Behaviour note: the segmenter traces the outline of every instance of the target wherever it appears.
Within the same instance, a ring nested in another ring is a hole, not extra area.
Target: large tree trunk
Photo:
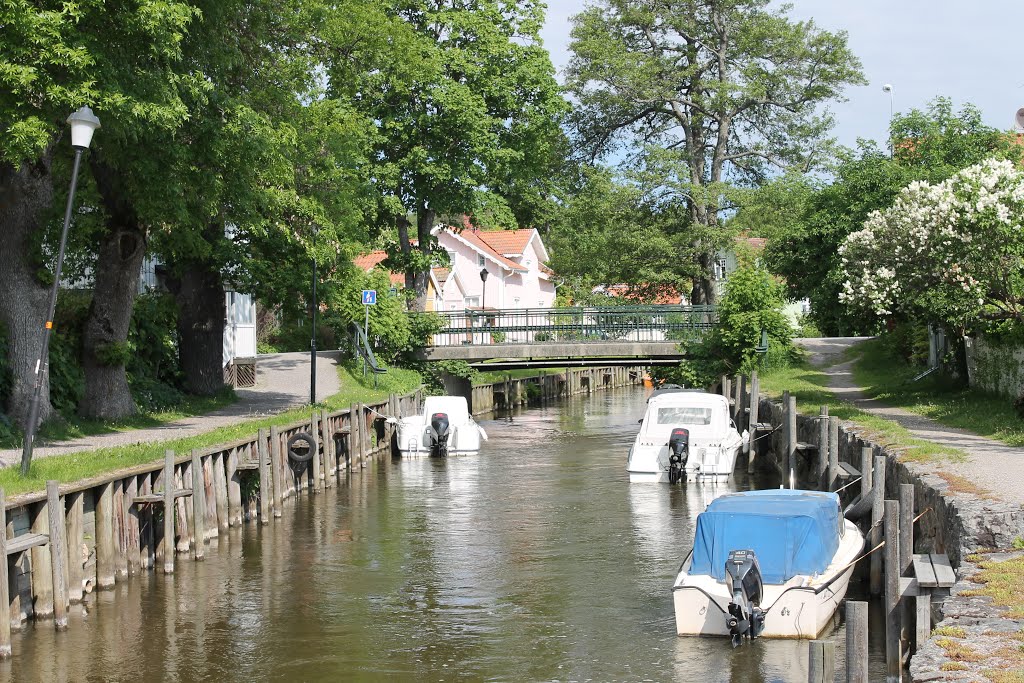
[[[34,237],[42,228],[40,219],[54,202],[53,180],[51,173],[51,153],[48,149],[41,159],[17,167],[0,162],[0,234],[3,238],[4,258],[0,273],[0,314],[8,339],[8,364],[13,379],[6,412],[20,427],[25,428],[35,383],[36,364],[39,358],[50,288],[41,284],[37,278],[38,264],[32,259]],[[54,412],[49,399],[49,377],[44,367],[39,414],[40,423],[50,418]]]
[[[219,268],[213,263],[199,261],[186,264],[179,270],[177,281],[171,286],[178,308],[179,359],[185,379],[185,389],[192,394],[203,395],[212,395],[224,387],[223,360],[223,345],[225,318],[224,287]]]
[[[432,232],[436,215],[434,211],[421,205],[417,212],[417,227],[418,249],[426,254],[430,252],[431,246]],[[427,295],[428,271],[418,271],[414,273],[413,289],[415,293],[415,298],[412,305],[412,310],[421,312],[427,309]]]
[[[118,419],[134,414],[137,410],[131,394],[123,361],[111,361],[111,354],[103,353],[113,345],[122,345],[126,343],[143,260],[146,252],[146,230],[140,226],[133,206],[123,194],[116,172],[93,156],[92,163],[93,174],[108,216],[107,227],[99,245],[93,296],[83,334],[83,368],[85,375],[85,391],[78,409],[81,416],[102,419]]]

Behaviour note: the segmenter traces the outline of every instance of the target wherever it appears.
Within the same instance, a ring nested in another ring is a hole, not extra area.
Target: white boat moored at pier
[[[466,398],[459,396],[430,396],[424,400],[423,414],[397,419],[396,440],[400,456],[441,456],[471,454],[479,451],[482,440],[487,440],[486,432],[475,421],[469,412]]]

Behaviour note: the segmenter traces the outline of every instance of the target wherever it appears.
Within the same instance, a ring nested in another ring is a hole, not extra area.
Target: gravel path
[[[33,459],[66,453],[135,444],[168,441],[207,432],[217,428],[263,417],[307,404],[309,400],[310,382],[310,361],[308,352],[259,355],[257,363],[257,382],[254,388],[236,390],[239,400],[235,403],[211,413],[187,418],[157,427],[110,433],[51,443],[33,448]],[[338,392],[340,387],[337,370],[339,351],[317,353],[317,400],[322,400]],[[5,466],[20,462],[21,450],[0,450],[0,465]]]
[[[969,456],[962,462],[939,461],[928,465],[931,469],[965,478],[994,497],[1015,504],[1024,505],[1024,448],[1012,447],[958,428],[944,426],[930,419],[899,408],[889,406],[865,396],[864,391],[853,379],[852,370],[853,361],[838,362],[849,347],[868,338],[860,337],[840,338],[810,338],[794,340],[798,345],[808,351],[811,363],[818,367],[829,376],[829,389],[838,397],[853,404],[860,409],[894,421],[909,430],[915,437],[962,450]]]

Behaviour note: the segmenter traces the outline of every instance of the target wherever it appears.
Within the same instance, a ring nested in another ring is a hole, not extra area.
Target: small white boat
[[[474,420],[469,412],[466,398],[459,396],[429,396],[424,401],[423,414],[402,418],[397,421],[396,438],[398,451],[403,457],[432,455],[436,456],[461,455],[479,452],[481,442],[487,438],[485,431]]]
[[[649,397],[640,430],[630,450],[627,467],[631,482],[666,482],[674,484],[679,481],[706,478],[725,481],[732,474],[737,456],[747,437],[739,434],[729,414],[728,400],[723,396],[698,390],[676,389],[657,390]]]
[[[855,563],[863,547],[863,536],[853,523],[843,518],[836,493],[779,489],[728,494],[717,498],[698,516],[693,548],[683,563],[672,588],[677,634],[731,636],[734,647],[745,637],[816,638],[831,621],[845,595]]]

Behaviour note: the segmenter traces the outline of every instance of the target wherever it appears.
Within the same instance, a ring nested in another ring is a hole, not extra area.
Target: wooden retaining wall
[[[267,524],[283,515],[284,501],[303,492],[313,494],[338,485],[390,451],[393,426],[383,418],[419,414],[423,397],[419,391],[372,404],[355,404],[340,412],[312,412],[309,419],[282,427],[274,426],[244,439],[183,454],[166,451],[164,462],[145,464],[69,484],[47,483],[47,491],[18,495],[6,500],[0,489],[0,556],[8,559],[0,564],[0,606],[8,604],[8,619],[0,615],[0,658],[11,656],[11,631],[28,627],[29,620],[52,620],[58,630],[66,628],[68,608],[93,590],[107,590],[148,570],[173,574],[177,560],[203,561],[206,544],[231,528],[247,523]],[[552,398],[641,382],[640,368],[595,368],[514,380],[473,388],[471,400],[475,415],[499,406],[525,403],[528,397]],[[288,440],[301,433],[314,440],[309,466],[293,469],[288,456]],[[526,388],[533,383],[540,391]]]

